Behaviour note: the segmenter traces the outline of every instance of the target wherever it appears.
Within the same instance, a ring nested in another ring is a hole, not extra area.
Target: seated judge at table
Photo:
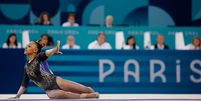
[[[133,36],[129,36],[127,40],[126,45],[130,46],[129,47],[129,49],[134,49],[139,50],[139,46],[137,44],[136,46],[135,38]]]
[[[67,38],[67,44],[63,45],[62,48],[63,49],[80,49],[80,46],[79,46],[73,43],[75,43],[75,38],[73,36],[69,35]]]
[[[78,27],[80,25],[77,23],[75,23],[75,18],[76,18],[75,14],[71,13],[68,15],[68,22],[63,23],[62,26],[63,27]]]
[[[11,33],[8,38],[6,42],[7,43],[4,43],[2,48],[11,48],[9,49],[21,48],[21,43],[17,42],[17,39],[15,34],[13,33]]]
[[[88,45],[88,49],[112,49],[111,45],[109,43],[105,42],[106,38],[106,35],[104,33],[100,33],[98,36],[97,40],[96,40],[92,42]]]
[[[105,20],[106,22],[107,23],[103,26],[109,27],[113,27],[113,16],[109,15],[108,15]]]
[[[45,12],[41,13],[40,17],[40,21],[37,23],[35,24],[38,25],[53,25],[51,21],[51,17],[49,13],[48,12]]]
[[[157,37],[157,43],[154,45],[155,49],[164,50],[165,49],[169,49],[169,47],[168,46],[164,44],[164,35],[163,34],[159,34]]]
[[[201,50],[200,38],[197,36],[195,38],[194,36],[192,43],[189,48],[191,49],[189,50]]]

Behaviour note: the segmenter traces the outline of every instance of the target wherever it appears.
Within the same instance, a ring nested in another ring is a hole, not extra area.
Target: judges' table
[[[201,94],[201,90],[200,86],[201,82],[201,62],[200,51],[187,51],[165,50],[164,51],[156,50],[148,51],[150,50],[61,50],[63,53],[63,55],[56,54],[48,58],[49,67],[55,75],[59,76],[65,79],[77,82],[92,87],[96,91],[102,93],[155,93],[178,94]],[[1,59],[1,65],[0,78],[2,82],[0,84],[0,94],[12,93],[16,93],[23,79],[24,68],[23,67],[25,63],[28,59],[23,53],[23,49],[10,50],[8,49],[0,49]],[[25,93],[45,93],[42,89],[38,87],[31,80],[29,86]]]
[[[130,36],[134,36],[135,38],[136,45],[137,45],[141,48],[139,49],[144,49],[144,33],[148,31],[151,33],[151,43],[153,46],[156,42],[157,34],[161,33],[164,35],[165,39],[164,43],[168,45],[170,49],[175,49],[175,33],[178,32],[183,32],[184,34],[184,40],[186,45],[192,42],[193,36],[197,36],[201,37],[201,28],[199,27],[131,27],[114,27],[110,28],[104,27],[88,27],[84,26],[78,27],[71,27],[51,26],[16,26],[4,25],[0,25],[0,47],[2,47],[3,43],[6,42],[8,37],[10,33],[16,33],[17,35],[17,41],[22,42],[22,32],[25,30],[29,30],[30,35],[29,33],[30,39],[32,41],[36,41],[40,38],[43,33],[47,33],[49,36],[53,37],[54,44],[56,44],[56,41],[59,40],[61,41],[61,46],[65,44],[66,44],[66,40],[68,35],[73,35],[75,38],[75,44],[79,45],[82,49],[87,49],[88,45],[92,42],[97,39],[97,35],[102,32],[106,34],[106,41],[110,43],[113,49],[115,49],[115,33],[118,31],[123,31],[124,33],[125,41]]]

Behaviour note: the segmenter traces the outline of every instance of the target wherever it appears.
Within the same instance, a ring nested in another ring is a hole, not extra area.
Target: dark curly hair
[[[45,44],[41,41],[43,40],[39,39],[36,41],[35,42],[38,50],[37,54],[40,53],[41,49],[45,47]]]

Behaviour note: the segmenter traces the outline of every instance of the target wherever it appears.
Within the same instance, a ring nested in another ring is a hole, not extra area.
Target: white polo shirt
[[[70,48],[69,44],[66,44],[62,46],[62,49],[80,49],[80,46],[79,46],[75,44],[74,44],[72,48]]]
[[[92,42],[88,45],[88,49],[112,49],[111,45],[109,43],[105,42],[103,44],[99,45],[98,41],[96,40]]]
[[[75,24],[74,22],[72,26],[70,23],[71,22],[66,22],[62,24],[62,27],[78,27],[80,25],[76,23]]]

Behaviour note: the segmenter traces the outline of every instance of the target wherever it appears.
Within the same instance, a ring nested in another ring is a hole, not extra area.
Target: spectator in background
[[[73,36],[69,35],[67,38],[67,44],[63,45],[62,48],[63,49],[80,49],[80,46],[79,46],[75,44],[74,45],[75,39]]]
[[[139,47],[140,46],[137,46],[135,42],[135,38],[133,36],[129,36],[127,40],[126,45],[129,45],[130,49],[137,49],[138,51]]]
[[[200,38],[197,36],[195,37],[194,37],[191,45],[190,46],[190,50],[201,50]]]
[[[46,34],[42,34],[41,37],[42,42],[45,43],[45,47],[48,46],[53,46],[54,45],[52,37],[50,37]]]
[[[106,20],[106,22],[105,26],[108,27],[113,27],[113,16],[109,15],[108,15],[105,20]]]
[[[163,50],[164,49],[169,49],[169,47],[168,46],[164,44],[164,38],[163,34],[159,34],[157,37],[157,43],[154,45],[155,49]]]
[[[10,49],[14,48],[12,49],[17,48],[21,48],[21,43],[17,42],[17,39],[15,34],[13,33],[11,33],[8,38],[6,43],[4,43],[2,48],[12,48]]]
[[[80,25],[77,23],[75,23],[75,18],[76,18],[75,14],[71,13],[68,15],[68,22],[63,23],[62,26],[65,27],[72,27],[70,26],[74,27],[78,27]]]
[[[48,45],[53,46],[54,46],[53,38],[49,36],[48,41]]]
[[[88,49],[112,49],[111,45],[109,43],[105,42],[106,38],[106,35],[104,33],[100,33],[98,36],[97,41],[96,39],[93,43],[92,41],[88,46]]]
[[[48,12],[45,12],[41,13],[40,17],[40,21],[37,23],[35,24],[38,25],[53,25],[51,22],[51,18],[49,13]]]

